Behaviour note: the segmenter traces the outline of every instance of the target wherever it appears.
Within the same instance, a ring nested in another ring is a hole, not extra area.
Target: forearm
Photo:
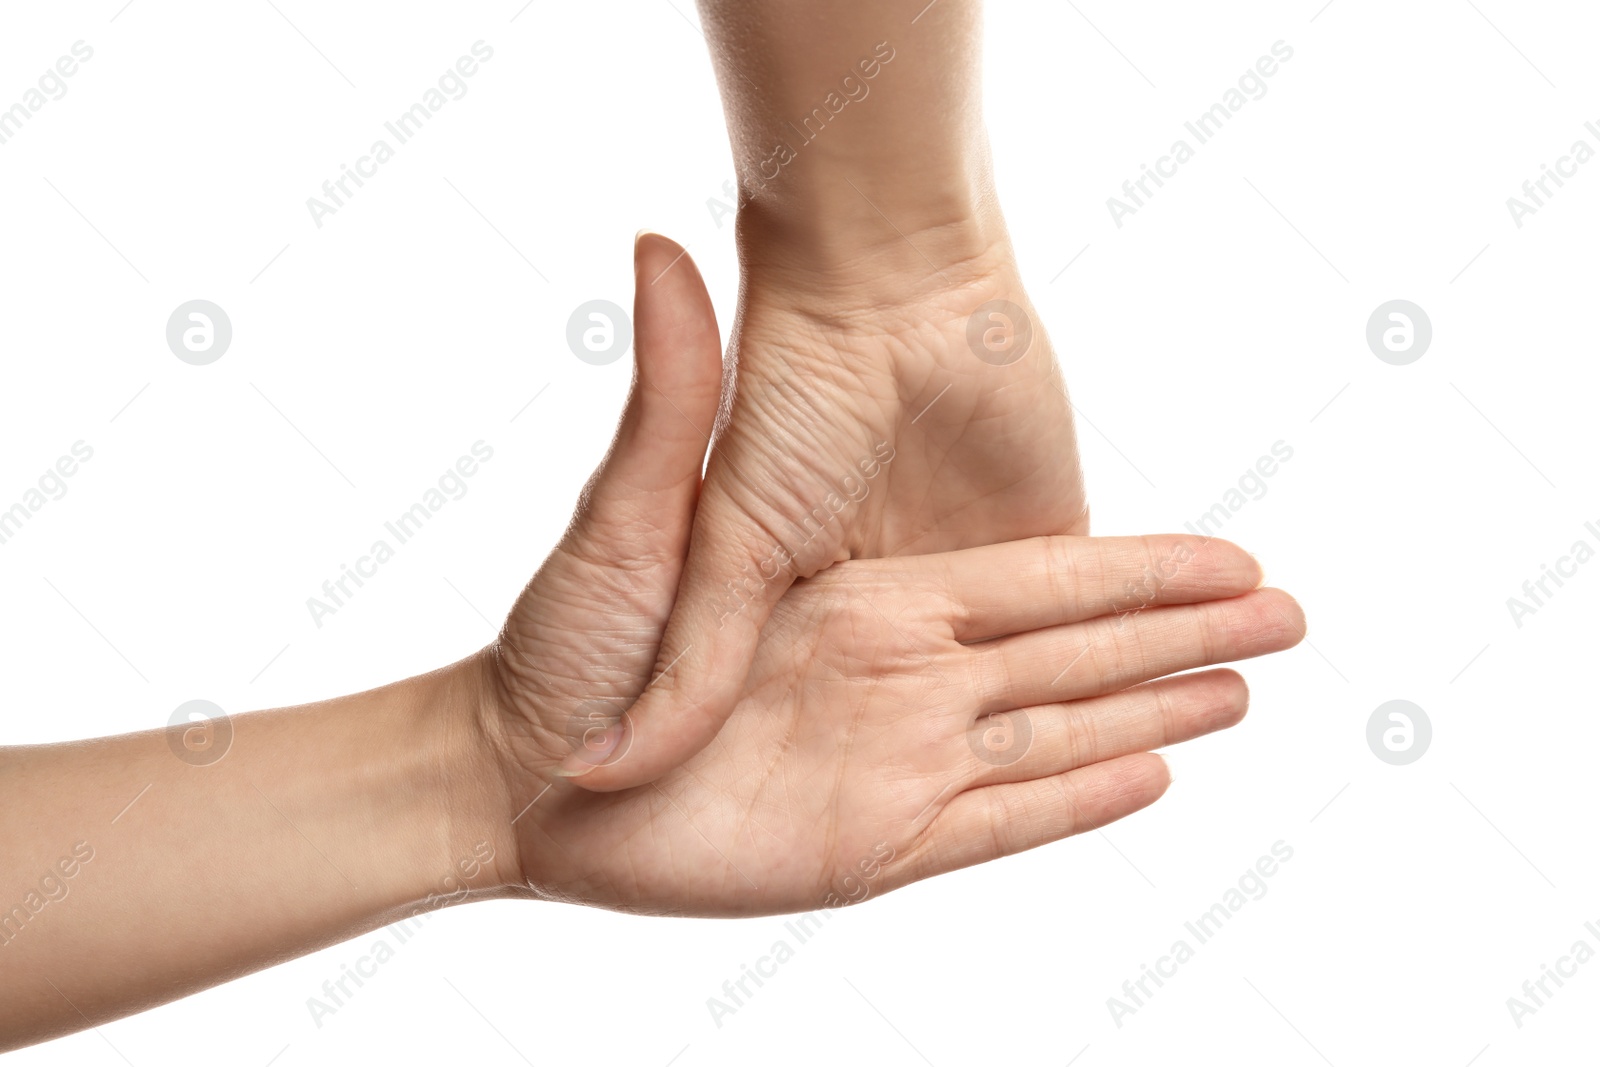
[[[719,78],[740,187],[740,239],[746,267],[760,269],[760,250],[777,243],[789,254],[813,257],[816,266],[848,266],[861,256],[881,267],[896,267],[900,256],[927,256],[939,265],[1004,242],[1004,229],[992,194],[991,168],[980,98],[981,6],[976,0],[941,0],[925,10],[847,0],[701,0],[702,19]],[[906,248],[905,235],[920,235],[917,248]]]
[[[328,702],[233,717],[226,754],[188,749],[178,728],[67,744],[0,750],[0,836],[7,844],[0,918],[0,1049],[15,1047],[141,1010],[433,907],[499,891],[495,856],[508,853],[502,793],[485,766],[476,724],[473,674],[458,667]]]

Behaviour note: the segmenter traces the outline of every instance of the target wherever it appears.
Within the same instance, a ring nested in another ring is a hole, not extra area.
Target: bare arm
[[[460,902],[503,885],[494,860],[506,852],[506,819],[490,817],[486,748],[476,735],[472,671],[465,664],[354,696],[177,728],[64,744],[0,749],[0,838],[7,843],[0,920],[0,1049],[14,1048],[142,1010],[425,910]]]
[[[980,94],[981,6],[976,0],[937,0],[932,4],[865,4],[850,0],[702,0],[700,10],[719,80],[741,193],[741,255],[747,268],[787,264],[827,269],[869,265],[876,270],[925,270],[987,251],[1005,236],[994,196]]]
[[[616,437],[567,535],[523,591],[495,644],[454,666],[362,694],[215,722],[81,742],[0,750],[0,1051],[108,1021],[440,906],[500,896],[587,904],[644,914],[750,916],[828,908],[1094,828],[1153,803],[1168,785],[1166,765],[1148,751],[1234,724],[1245,709],[1245,684],[1232,670],[1162,676],[1290,647],[1304,631],[1297,604],[1282,592],[1260,589],[1261,569],[1243,550],[1214,538],[1040,538],[935,555],[846,562],[793,591],[766,636],[734,727],[684,767],[639,790],[591,793],[558,769],[575,750],[600,760],[614,754],[617,736],[595,709],[629,701],[650,683],[652,646],[673,601],[695,508],[705,441],[693,425],[716,410],[721,365],[709,296],[684,249],[656,235],[636,242],[636,384]],[[760,842],[750,835],[749,811],[788,812]]]

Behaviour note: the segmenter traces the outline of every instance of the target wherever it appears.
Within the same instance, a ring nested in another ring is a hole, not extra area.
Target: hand
[[[588,789],[609,790],[650,781],[709,743],[737,701],[768,614],[791,583],[843,560],[921,554],[1042,535],[1087,533],[1088,514],[1068,400],[1047,338],[1023,292],[1004,242],[941,268],[879,278],[871,288],[822,290],[819,275],[760,258],[748,276],[730,352],[737,370],[694,520],[692,547],[654,668],[661,676],[623,721],[625,757],[596,766],[590,753],[566,764]],[[692,418],[709,433],[711,418]]]
[[[1304,624],[1295,601],[1280,591],[1255,589],[1260,574],[1253,559],[1230,543],[1172,536],[1143,538],[1042,538],[940,555],[842,563],[789,591],[766,628],[742,699],[718,737],[684,766],[643,787],[603,794],[580,789],[551,773],[567,748],[543,746],[516,707],[501,708],[500,743],[518,811],[516,845],[522,874],[534,895],[645,913],[741,915],[798,911],[836,905],[1102,826],[1156,801],[1170,782],[1164,762],[1149,751],[1238,723],[1247,705],[1246,684],[1230,669],[1162,678],[1172,672],[1277,651],[1298,643]],[[1144,601],[1127,596],[1125,586],[1142,580]]]
[[[482,728],[501,770],[512,831],[504,862],[531,894],[640,912],[719,915],[796,911],[838,904],[1105,824],[1157,800],[1169,781],[1164,763],[1147,751],[1231,725],[1245,712],[1243,679],[1227,670],[1157,680],[1173,672],[1288,648],[1304,633],[1299,607],[1285,593],[1261,589],[1256,561],[1231,543],[1183,536],[1128,538],[1047,537],[940,554],[842,562],[789,590],[766,625],[734,713],[710,746],[646,787],[603,793],[574,788],[570,762],[627,764],[631,737],[618,727],[615,711],[650,686],[655,644],[669,612],[691,519],[703,443],[687,427],[715,409],[718,355],[709,303],[687,256],[654,287],[647,282],[682,253],[670,240],[647,234],[636,247],[637,376],[626,416],[567,536],[525,590],[496,645],[483,656]]]
[[[691,531],[705,441],[691,425],[717,409],[720,362],[715,326],[699,277],[674,243],[648,236],[638,241],[637,369],[626,417],[565,538],[528,586],[495,645],[457,664],[372,690],[305,705],[233,715],[199,732],[185,725],[81,742],[0,748],[0,832],[22,873],[0,941],[0,1051],[101,1023],[395,921],[475,899],[540,896],[645,912],[743,914],[827,907],[1098,825],[1154,801],[1167,782],[1165,767],[1145,750],[1230,724],[1244,711],[1244,684],[1229,670],[1151,681],[1166,672],[1287,647],[1300,634],[1299,611],[1284,594],[1260,589],[1254,560],[1221,541],[1053,537],[915,557],[841,563],[788,591],[765,628],[731,720],[692,761],[644,787],[598,794],[562,777],[563,759],[628,760],[612,709],[646,692]],[[312,1015],[341,1006],[344,977],[326,984]]]

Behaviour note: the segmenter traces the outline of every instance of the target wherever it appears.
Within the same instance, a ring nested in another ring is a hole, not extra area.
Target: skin
[[[520,599],[486,660],[498,699],[486,719],[508,766],[523,871],[531,893],[637,911],[719,915],[814,909],[882,841],[897,857],[874,883],[876,892],[1098,826],[1155,801],[1169,781],[1161,760],[1144,752],[1238,722],[1247,701],[1242,678],[1226,670],[1119,692],[1173,672],[1288,648],[1305,632],[1299,608],[1285,593],[1263,589],[1256,560],[1231,543],[1190,537],[1126,538],[1048,537],[933,555],[842,562],[790,588],[768,621],[733,715],[710,746],[647,785],[602,793],[570,787],[572,766],[624,768],[639,755],[615,713],[672,678],[654,670],[654,642],[672,617],[690,531],[697,533],[694,490],[706,441],[691,430],[712,415],[719,362],[714,312],[692,260],[667,238],[646,234],[637,248],[639,292],[675,310],[669,320],[638,303],[639,373],[626,421],[572,528]],[[1033,742],[1021,759],[981,757],[993,712],[1024,717]],[[616,622],[617,603],[633,608],[626,626]]]
[[[918,555],[1045,535],[1086,534],[1089,518],[1070,405],[1046,331],[1026,295],[994,191],[979,91],[980,5],[974,0],[943,0],[924,11],[844,0],[701,0],[702,21],[721,87],[740,190],[738,237],[743,286],[728,348],[730,382],[720,412],[692,420],[713,446],[688,556],[653,667],[662,677],[619,719],[626,758],[596,764],[591,754],[575,755],[565,766],[586,789],[608,791],[653,781],[709,743],[737,704],[769,615],[791,584],[841,561]],[[866,496],[835,512],[827,504],[884,448],[895,456]]]
[[[1170,781],[1164,761],[1147,750],[1237,723],[1246,705],[1243,680],[1228,670],[1161,679],[1170,672],[1269,652],[1295,644],[1304,624],[1293,600],[1261,585],[1257,563],[1233,544],[1189,538],[1040,538],[944,554],[843,563],[791,590],[772,615],[731,721],[694,759],[648,786],[597,794],[556,773],[575,749],[599,760],[616,754],[615,728],[581,729],[591,700],[631,701],[646,686],[694,522],[704,438],[672,430],[714,410],[721,358],[708,298],[691,262],[660,275],[682,249],[650,234],[637,243],[635,385],[611,451],[586,490],[568,534],[522,593],[496,643],[458,664],[366,693],[231,718],[232,738],[170,730],[0,751],[0,835],[9,845],[0,905],[28,910],[0,939],[0,1049],[14,1048],[126,1015],[430,909],[495,897],[560,900],[651,914],[744,915],[828,907],[1097,827],[1154,802]]]
[[[1248,705],[1244,679],[1229,669],[1153,680],[1170,672],[1277,651],[1299,641],[1295,602],[1278,590],[1251,590],[1260,575],[1242,550],[1174,536],[1147,538],[1044,538],[949,554],[842,564],[790,592],[769,622],[742,700],[716,740],[686,764],[646,786],[601,795],[576,788],[549,773],[565,749],[534,741],[549,731],[509,708],[507,755],[513,795],[533,805],[518,823],[518,852],[532,894],[652,914],[726,916],[809,910],[855,899],[863,862],[873,867],[873,894],[1101,826],[1158,800],[1170,781],[1165,763],[1147,751],[1236,724]],[[1119,580],[1172,558],[1189,559],[1155,605],[1141,610],[1118,595]],[[1025,582],[1063,590],[1060,600],[1030,604],[1017,594]]]

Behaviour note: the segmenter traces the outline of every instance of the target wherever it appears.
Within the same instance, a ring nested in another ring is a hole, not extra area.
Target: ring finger
[[[1248,704],[1248,689],[1242,676],[1228,668],[1161,679],[1105,696],[998,712],[978,718],[967,734],[979,771],[974,783],[985,785],[1037,779],[1126,755],[1166,747],[1236,725],[1244,717]]]

